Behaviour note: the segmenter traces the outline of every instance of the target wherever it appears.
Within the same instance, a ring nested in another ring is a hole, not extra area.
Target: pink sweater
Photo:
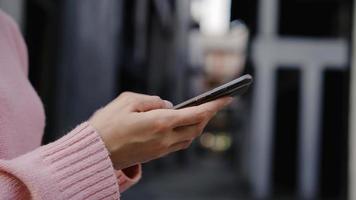
[[[116,172],[113,167],[107,151],[99,135],[89,124],[85,122],[77,127],[62,138],[50,144],[40,147],[45,121],[43,107],[39,98],[27,78],[28,67],[26,46],[15,23],[0,10],[0,199],[35,199],[54,200],[59,199],[63,200],[112,199],[119,199],[120,193],[138,181],[141,175],[141,169],[138,165]]]

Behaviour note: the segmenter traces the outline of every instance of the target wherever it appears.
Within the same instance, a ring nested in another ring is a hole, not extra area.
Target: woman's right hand
[[[217,112],[232,101],[231,97],[223,98],[197,106],[176,110],[170,109],[172,104],[159,98],[158,96],[151,96],[128,92],[124,92],[117,98],[103,108],[94,113],[89,122],[98,132],[101,136],[108,150],[115,169],[123,169],[139,163],[143,163],[163,156],[170,153],[189,147],[193,139],[200,135],[208,122]]]

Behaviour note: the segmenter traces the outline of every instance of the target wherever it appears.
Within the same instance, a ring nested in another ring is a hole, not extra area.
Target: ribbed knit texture
[[[5,193],[0,193],[0,199],[30,199],[30,194],[26,187],[20,181],[13,177],[5,173],[0,173],[0,186],[3,192],[4,191],[8,191]]]
[[[97,131],[86,122],[80,125],[59,140],[39,148],[44,128],[44,116],[43,107],[38,96],[27,79],[27,53],[26,46],[16,25],[9,17],[0,10],[0,200],[12,199],[77,200],[119,199],[120,193],[136,183],[141,178],[141,167],[137,165],[126,169],[116,171],[113,167],[107,150]]]
[[[52,172],[53,176],[56,180],[63,195],[64,199],[103,199],[107,198],[116,199],[118,198],[118,186],[116,177],[113,176],[114,170],[106,149],[100,138],[95,131],[86,123],[84,123],[72,131],[73,133],[69,134],[58,141],[43,148],[43,159]]]

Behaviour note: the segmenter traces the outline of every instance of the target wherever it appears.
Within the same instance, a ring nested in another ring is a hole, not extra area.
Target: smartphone
[[[247,91],[253,80],[252,76],[248,74],[247,74],[231,81],[218,87],[192,98],[173,107],[173,109],[179,109],[188,107],[192,106],[196,106],[222,97],[230,96],[234,96],[241,95]]]

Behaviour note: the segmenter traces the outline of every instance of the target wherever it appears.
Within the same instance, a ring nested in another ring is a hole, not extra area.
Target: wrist
[[[112,131],[109,126],[106,126],[106,127],[99,123],[98,122],[95,118],[92,118],[88,120],[88,124],[95,130],[100,137],[106,148],[113,165],[116,170],[120,170],[134,165],[127,159],[126,159],[125,155],[122,155],[117,152],[122,152],[122,150],[120,150],[123,146],[120,142],[120,141],[109,136],[112,135]]]

